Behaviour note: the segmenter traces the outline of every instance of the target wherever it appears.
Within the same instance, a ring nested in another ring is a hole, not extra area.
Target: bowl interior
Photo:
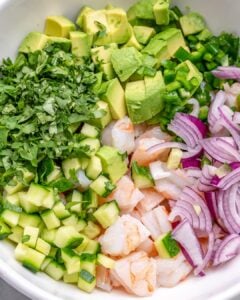
[[[85,4],[98,8],[102,7],[109,1],[91,0],[80,1],[78,0],[40,0],[0,0],[0,58],[9,56],[13,57],[20,42],[25,35],[31,30],[42,31],[45,17],[52,14],[56,15],[61,14],[71,18],[75,18],[81,6]],[[99,300],[109,300],[114,298],[118,300],[130,298],[130,296],[119,291],[109,294],[97,290],[92,295],[84,294],[75,287],[54,281],[44,274],[33,275],[14,260],[13,246],[5,242],[0,242],[0,276],[17,289],[33,299],[52,300],[69,299],[73,300],[78,299],[82,296],[87,300],[91,300],[96,298]],[[207,276],[200,278],[191,278],[176,287],[172,289],[160,288],[151,299],[166,299],[170,300],[177,299],[208,299],[212,298],[221,299],[229,299],[229,297],[237,294],[240,290],[239,282],[240,280],[240,257],[221,267],[207,273]],[[227,31],[240,33],[240,28],[238,22],[240,7],[240,2],[232,0],[213,0],[209,1],[191,0],[176,0],[174,2],[184,9],[189,9],[187,5],[205,16],[211,29],[215,32]],[[135,0],[111,0],[112,4],[121,6],[126,8]]]

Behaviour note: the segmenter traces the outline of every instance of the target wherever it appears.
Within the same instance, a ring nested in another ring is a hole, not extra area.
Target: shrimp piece
[[[164,199],[164,197],[152,188],[149,188],[141,190],[141,192],[144,196],[144,198],[140,201],[136,207],[140,214],[143,214],[153,209],[159,205]]]
[[[99,239],[100,245],[101,243],[103,253],[108,254],[112,256],[125,256],[133,251],[144,241],[149,237],[150,233],[142,223],[138,220],[134,218],[129,215],[124,215],[118,218],[117,222],[108,228],[105,232]]]
[[[115,200],[116,200],[122,213],[128,213],[132,211],[136,206],[144,197],[144,196],[140,191],[139,189],[135,188],[133,181],[127,176],[123,176],[117,183],[116,185],[116,189],[109,195],[107,199],[108,201]]]
[[[111,271],[124,288],[128,292],[135,295],[144,297],[145,296],[149,296],[155,291],[156,287],[156,262],[153,258],[149,258],[145,252],[141,251],[132,254],[124,258],[117,261],[116,262],[115,268]]]
[[[137,219],[141,222],[142,215],[140,211],[138,209],[134,209],[130,214],[131,216]]]
[[[192,270],[192,268],[190,264],[186,261],[182,253],[179,253],[177,257],[169,259],[164,259],[158,258],[156,259],[157,267],[157,286],[160,287],[173,287],[177,285],[178,283],[186,278]]]
[[[135,136],[136,140],[138,138],[145,133],[148,127],[149,126],[145,123],[140,124],[134,125]]]
[[[161,234],[166,233],[172,230],[172,226],[168,219],[168,213],[165,208],[164,206],[158,206],[157,208],[144,214],[142,218],[141,217],[142,222],[150,232],[153,239],[157,239]]]
[[[113,288],[117,288],[121,287],[121,284],[120,283],[114,275],[113,272],[110,271],[109,275],[110,275],[111,284]]]
[[[154,243],[152,239],[151,238],[147,238],[144,242],[142,242],[136,250],[139,251],[143,251],[147,253],[150,257],[154,257],[158,255],[158,254],[154,245]]]
[[[134,151],[135,147],[135,136],[134,129],[133,125],[131,121],[128,117],[124,117],[123,119],[119,120],[116,122],[112,122],[103,130],[102,137],[102,143],[106,145],[112,146],[116,148],[121,152],[123,153],[128,152],[126,153],[130,154]]]
[[[163,148],[156,152],[151,154],[147,152],[148,149],[157,144],[165,142],[164,140],[161,140],[154,137],[150,138],[146,138],[140,139],[132,157],[132,161],[136,161],[139,165],[143,166],[147,166],[152,162],[157,160],[166,161],[168,157],[170,149],[168,148]]]
[[[110,271],[104,267],[102,266],[97,266],[96,274],[96,286],[101,289],[110,293],[113,288],[112,283],[111,285]]]
[[[145,131],[138,137],[136,141],[136,145],[138,145],[140,140],[142,139],[149,138],[156,138],[162,140],[169,141],[171,140],[171,136],[164,132],[163,132],[159,126],[156,126],[149,129],[150,130]]]

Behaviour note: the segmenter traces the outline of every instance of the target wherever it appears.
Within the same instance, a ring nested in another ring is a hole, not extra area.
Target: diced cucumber
[[[87,225],[87,224],[84,220],[80,219],[79,219],[76,225],[74,226],[78,232],[82,231]]]
[[[87,137],[91,138],[95,138],[99,137],[99,129],[96,127],[92,125],[85,123],[84,124],[81,130],[81,133]]]
[[[12,231],[4,222],[0,220],[0,240],[2,240],[8,237],[9,237],[12,232]]]
[[[7,194],[11,195],[16,193],[20,191],[24,188],[24,184],[23,183],[18,181],[16,177],[14,177],[12,181],[7,185],[4,188],[4,189],[7,193]],[[34,174],[25,169],[20,170],[23,172],[23,182],[24,180],[27,184],[28,183],[34,178]]]
[[[90,239],[94,239],[95,238],[99,235],[100,235],[101,231],[101,228],[96,224],[91,221],[88,221],[87,226],[84,228],[83,233],[84,234]]]
[[[51,258],[47,257],[44,259],[44,261],[41,266],[41,271],[44,271],[49,264],[52,260]]]
[[[60,227],[61,224],[60,221],[57,217],[53,211],[54,210],[47,210],[42,213],[41,212],[41,217],[45,224],[48,230],[56,229],[56,228]]]
[[[57,261],[52,260],[45,269],[44,272],[52,278],[57,281],[61,280],[63,278],[65,271],[65,270],[64,266],[61,265],[56,262]]]
[[[94,254],[96,254],[100,252],[101,250],[101,248],[100,243],[94,240],[89,240],[89,241],[86,248],[84,249],[83,253]]]
[[[83,140],[79,143],[80,148],[81,147],[85,147],[87,148],[85,152],[86,154],[87,155],[91,157],[92,156],[94,156],[99,149],[101,145],[100,146],[100,142],[99,139],[93,138],[87,138]]]
[[[32,248],[35,248],[36,246],[37,240],[39,236],[39,228],[30,226],[26,226],[24,229],[22,240],[22,242],[23,244]]]
[[[19,224],[20,214],[20,213],[7,209],[3,211],[1,215],[1,219],[8,225],[11,227],[14,227],[18,225]]]
[[[86,210],[93,208],[97,208],[98,204],[98,197],[96,193],[91,189],[88,189],[85,193],[84,191],[83,197],[83,201],[82,205],[83,209],[88,209]]]
[[[78,203],[72,202],[70,203],[72,204],[69,209],[72,213],[78,213],[79,214],[82,210],[82,203]]]
[[[23,212],[20,214],[19,223],[18,225],[24,228],[27,226],[38,227],[41,223],[42,222],[40,217],[36,214],[28,214]]]
[[[78,287],[82,290],[86,292],[91,293],[94,289],[96,285],[96,277],[92,275],[92,274],[87,271],[83,269],[80,272],[79,278],[78,281]]]
[[[103,101],[98,101],[96,104],[96,111],[100,112],[104,112],[103,113],[102,117],[98,118],[96,118],[92,119],[90,123],[102,129],[106,127],[111,121],[112,119],[109,106],[108,103],[107,103]]]
[[[65,264],[67,272],[67,274],[73,274],[77,272],[80,272],[81,267],[80,264],[80,258],[79,256],[75,256],[73,257]]]
[[[75,190],[73,190],[71,198],[71,202],[79,202],[77,203],[82,202],[83,196],[79,191]]]
[[[57,247],[62,248],[68,247],[71,248],[76,248],[83,243],[84,238],[82,236],[73,226],[61,226],[57,231],[54,243]]]
[[[62,162],[62,167],[64,175],[67,179],[71,179],[72,177],[72,172],[74,172],[74,175],[80,168],[81,170],[81,162],[79,158],[70,158],[72,159],[67,159]]]
[[[19,226],[17,226],[12,228],[12,232],[8,237],[8,239],[15,243],[17,243],[17,244],[22,242],[23,231],[25,230]],[[0,241],[1,239],[1,228],[0,230]],[[2,226],[0,221],[0,227]]]
[[[71,274],[69,274],[66,272],[63,277],[63,281],[66,283],[68,283],[73,284],[78,282],[79,274],[79,272]]]
[[[28,193],[27,191],[28,200],[30,203],[38,207],[41,207],[43,203],[43,200],[47,197],[49,192],[47,188],[42,186],[38,184],[32,183],[29,188]]]
[[[74,250],[78,253],[82,253],[86,248],[90,240],[89,239],[86,235],[82,234],[80,234],[83,240],[82,239],[82,243]]]
[[[24,210],[27,213],[35,213],[39,211],[39,207],[31,203],[28,199],[28,193],[26,192],[19,192],[18,195],[20,205]]]
[[[36,250],[40,252],[41,253],[42,253],[47,256],[49,255],[51,249],[51,245],[42,239],[40,238],[38,238],[36,244]]]
[[[174,257],[180,252],[180,248],[177,242],[172,238],[171,233],[172,232],[170,232],[160,236],[159,238],[155,240],[154,244],[156,249],[158,253],[161,258],[170,258]]]
[[[149,188],[155,185],[149,169],[148,167],[139,166],[135,160],[132,164],[132,178],[136,187],[140,189]]]
[[[62,220],[63,219],[70,216],[70,212],[66,209],[65,205],[60,201],[56,202],[53,208],[53,211],[58,219]]]
[[[115,265],[115,261],[112,259],[104,255],[99,253],[97,256],[97,263],[108,269],[113,269]]]
[[[20,203],[18,193],[10,195],[7,195],[4,197],[6,201],[14,205],[19,206],[20,206]]]
[[[57,255],[59,249],[54,247],[52,247],[48,256],[49,257],[53,259],[55,259]]]
[[[45,255],[35,250],[30,248],[27,246],[23,244],[19,243],[17,247],[15,249],[15,258],[20,262],[27,268],[34,272],[36,272],[40,270],[41,266],[44,261],[45,257]]]
[[[42,202],[42,207],[45,209],[51,209],[54,205],[55,201],[55,197],[54,190],[50,188],[48,188],[49,191],[47,197],[44,198]]]
[[[67,248],[62,248],[61,251],[61,257],[64,263],[67,263],[72,260],[73,257],[77,256],[75,252],[71,249]]]
[[[94,212],[94,216],[104,229],[108,228],[110,226],[115,223],[119,216],[120,211],[117,203],[114,199],[113,201],[106,203],[101,206]]]
[[[50,230],[46,229],[43,229],[42,233],[41,231],[41,238],[45,241],[51,244],[52,246],[54,243],[54,242],[56,235],[57,229]]]
[[[87,271],[91,274],[95,276],[96,274],[96,256],[94,260],[95,261],[82,260],[81,258],[81,270],[83,269]]]
[[[75,214],[70,215],[68,218],[67,218],[63,220],[62,219],[62,224],[66,226],[71,226],[75,227],[77,225],[78,221],[78,216]]]
[[[100,158],[96,157],[98,156],[94,156],[92,157],[91,158],[89,164],[86,170],[86,174],[89,178],[93,180],[97,178],[102,172],[102,164]]]
[[[54,166],[54,168],[52,172],[47,176],[46,181],[48,183],[55,181],[61,177],[62,175],[60,167],[56,166]]]
[[[101,174],[98,178],[91,183],[90,188],[98,194],[99,196],[103,197],[107,197],[116,187],[108,178],[102,175]]]
[[[168,169],[173,170],[179,168],[179,164],[180,165],[183,154],[182,150],[178,149],[174,148],[176,149],[172,149],[169,155],[167,163],[167,167]]]

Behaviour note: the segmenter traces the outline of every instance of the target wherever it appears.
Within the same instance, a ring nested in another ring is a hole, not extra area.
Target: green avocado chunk
[[[97,47],[91,49],[91,55],[92,59],[95,64],[100,64],[111,63],[111,57],[113,50],[118,49],[118,47],[116,43],[111,43],[111,44],[103,46]]]
[[[78,57],[88,57],[90,54],[90,48],[88,35],[86,33],[78,31],[74,31],[70,32],[70,39],[72,43],[72,53]]]
[[[149,41],[155,34],[156,33],[154,28],[149,27],[145,26],[134,26],[133,29],[135,35],[138,42],[145,45],[145,43],[146,45]]]
[[[48,16],[45,22],[45,34],[49,36],[61,37],[68,38],[69,36],[70,31],[74,31],[76,28],[76,27],[73,22],[63,16]]]
[[[142,51],[142,53],[150,55],[156,58],[157,60],[157,67],[159,67],[161,65],[162,61],[169,59],[171,57],[168,50],[168,46],[166,41],[162,40],[154,39],[153,37],[147,45]]]
[[[58,46],[58,48],[60,48],[65,51],[68,52],[70,51],[72,44],[70,40],[66,38],[58,37],[48,37],[48,44],[54,44],[54,46]]]
[[[48,37],[44,34],[37,32],[30,32],[24,39],[19,47],[18,51],[23,53],[27,53],[32,52],[43,49],[46,45],[48,41]]]
[[[154,15],[156,20],[156,23],[159,25],[168,25],[170,21],[169,6],[169,1],[167,0],[161,0],[156,3],[155,4],[153,8]]]
[[[154,12],[153,11],[153,6],[159,1],[157,0],[140,0],[132,6],[130,8],[128,11],[128,17],[129,15],[133,17],[134,16],[138,18],[150,20],[155,20]]]
[[[185,15],[180,18],[180,24],[183,32],[185,36],[198,33],[205,29],[206,25],[204,18],[199,14],[194,12],[191,13],[187,15]]]
[[[107,174],[112,182],[115,183],[127,172],[127,164],[123,155],[118,152],[118,150],[112,147],[106,146],[102,146],[99,150],[96,155],[101,159],[101,161],[103,169],[103,174]]]
[[[116,73],[122,82],[124,82],[130,78],[142,64],[142,56],[141,54],[136,48],[132,47],[125,47],[127,48],[118,49],[113,51],[112,54],[111,61],[114,69]]]
[[[142,46],[137,39],[132,26],[129,23],[129,27],[130,37],[126,44],[122,47],[133,47],[137,49],[137,50],[141,50],[143,48],[143,44]]]
[[[126,84],[125,95],[126,103],[129,115],[133,123],[138,124],[150,119],[162,110],[163,106],[163,102],[162,95],[165,88],[164,80],[161,71],[158,71],[154,77],[145,76],[143,80],[133,82],[129,82]]]

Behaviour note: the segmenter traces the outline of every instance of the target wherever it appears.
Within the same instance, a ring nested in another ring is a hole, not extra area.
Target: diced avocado
[[[38,50],[42,50],[46,45],[48,41],[48,37],[44,34],[37,32],[30,32],[24,39],[21,44],[18,50],[19,52],[26,53],[33,52]]]
[[[118,150],[112,147],[106,146],[102,146],[96,155],[101,159],[103,169],[103,173],[108,174],[112,182],[115,183],[127,172],[127,164],[123,156],[118,151]]]
[[[100,96],[102,100],[106,101],[108,104],[111,112],[112,118],[118,120],[118,119],[122,119],[127,114],[123,87],[121,85],[118,79],[116,78],[106,83],[104,88],[105,92]]]
[[[97,47],[91,49],[91,55],[92,59],[95,64],[102,64],[111,63],[111,57],[113,50],[117,49],[118,47],[116,43],[111,43],[111,44],[103,46]]]
[[[128,21],[126,13],[123,9],[119,8],[114,8],[112,9],[106,10],[106,16],[110,33],[111,42],[113,43],[122,44],[126,43],[129,40],[130,36],[128,29]]]
[[[149,188],[155,185],[149,169],[148,167],[139,166],[135,160],[132,164],[132,168],[131,170],[132,174],[132,178],[136,187],[140,189]]]
[[[204,18],[199,14],[194,12],[193,12],[191,13],[190,13],[181,17],[180,20],[180,24],[183,32],[185,36],[198,33],[205,29],[206,25]]]
[[[126,44],[125,43],[124,47],[133,47],[137,49],[137,50],[141,50],[143,48],[143,44],[142,46],[137,39],[133,30],[132,26],[129,23],[129,27],[130,37]]]
[[[95,74],[96,80],[96,82],[92,85],[92,89],[94,93],[98,95],[102,84],[103,82],[103,72],[99,72]]]
[[[139,43],[146,45],[149,41],[155,34],[156,33],[154,28],[145,26],[134,26],[133,28],[135,35],[136,38]]]
[[[103,74],[104,79],[107,80],[111,80],[116,77],[116,75],[113,68],[112,63],[107,63],[105,64],[101,64],[99,70],[100,68],[100,70]]]
[[[154,244],[158,253],[161,258],[170,258],[174,257],[180,252],[180,248],[175,240],[172,238],[171,233],[170,231],[169,233],[161,235],[157,240],[155,240]]]
[[[70,40],[72,44],[72,52],[75,56],[80,57],[87,57],[90,55],[90,51],[89,38],[87,34],[83,32],[75,31],[71,31],[70,34]]]
[[[142,65],[137,71],[130,79],[130,81],[135,81],[144,79],[144,76],[148,76],[153,77],[156,75],[157,70],[156,70],[158,62],[158,60],[154,57],[150,55],[146,54],[143,54],[142,59]]]
[[[193,80],[194,82],[194,84],[192,89],[191,90],[191,95],[193,95],[200,85],[203,79],[203,75],[202,74],[197,68],[191,61],[188,60],[182,63],[177,66],[176,71],[183,69],[181,68],[186,68],[186,70],[188,70],[187,79],[191,84]]]
[[[167,163],[167,168],[169,169],[173,169],[171,170],[179,168],[179,164],[180,165],[183,153],[182,150],[175,148],[173,149],[172,149],[169,155]]]
[[[84,6],[80,11],[76,21],[76,24],[81,28],[83,28],[83,19],[85,14],[89,12],[90,12],[95,10],[90,7],[86,6]]]
[[[73,22],[63,16],[48,16],[45,22],[45,34],[49,36],[61,37],[68,38],[69,36],[70,31],[74,31],[76,28]]]
[[[95,11],[93,10],[91,11],[87,11],[83,16],[83,24],[82,22],[83,31],[89,35],[94,37],[94,44],[97,45],[104,45],[112,43],[111,39],[110,30],[109,28],[105,10],[99,10]]]
[[[119,212],[120,212],[117,202],[115,200],[104,204],[97,209],[93,215],[105,230],[107,228],[116,222],[119,216]]]
[[[141,52],[155,57],[157,60],[158,61],[157,66],[158,67],[161,65],[162,61],[166,60],[170,58],[170,55],[168,49],[167,42],[162,40],[158,40],[153,38],[150,41],[147,45]]]
[[[128,47],[126,48],[118,49],[113,51],[111,59],[112,64],[115,71],[118,76],[122,82],[125,82],[130,76],[134,74],[137,69],[141,66],[142,62],[142,57],[140,52],[138,52],[136,48],[132,47]]]
[[[125,97],[129,115],[134,124],[140,123],[150,119],[158,113],[160,112],[163,107],[162,93],[165,87],[164,80],[161,71],[158,71],[154,77],[147,77],[145,76],[144,80],[140,81],[132,82],[127,83],[125,91]]]
[[[153,7],[154,17],[155,15],[156,24],[161,25],[168,25],[170,21],[169,1],[167,0],[159,0]]]
[[[5,224],[1,219],[0,221],[0,240],[3,240],[9,236],[11,236],[9,235],[13,232],[12,231],[8,226],[9,225]],[[14,231],[14,228],[13,229]]]
[[[48,37],[48,44],[52,44],[65,51],[65,52],[69,52],[71,48],[72,44],[70,40],[66,38],[60,37]]]
[[[150,20],[155,20],[153,9],[154,5],[159,1],[157,0],[140,0],[131,7],[130,8],[128,12],[128,16],[131,15],[133,16],[133,14],[138,18]]]
[[[188,49],[185,42],[184,38],[181,31],[178,29],[174,28],[170,28],[166,30],[165,30],[154,36],[153,40],[162,40],[166,42],[167,44],[167,46],[170,57],[172,57],[179,48],[182,47],[187,50]]]
[[[98,111],[104,115],[98,118],[97,117],[89,121],[92,124],[102,129],[106,127],[111,121],[112,119],[110,109],[108,103],[107,103],[103,101],[99,101],[96,103],[96,107],[95,111],[98,112]]]

